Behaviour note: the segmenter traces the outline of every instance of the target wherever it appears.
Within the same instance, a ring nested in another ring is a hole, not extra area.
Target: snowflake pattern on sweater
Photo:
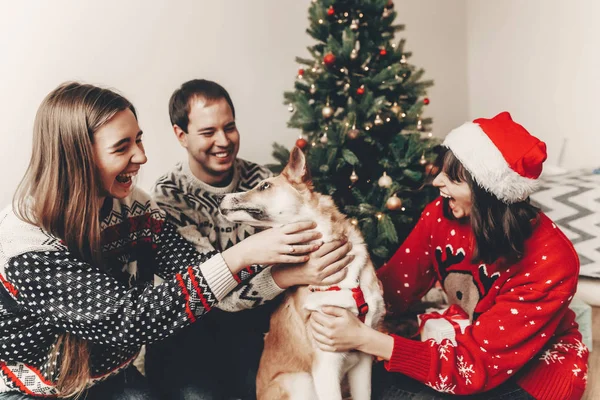
[[[443,200],[439,198],[426,207],[413,231],[387,264],[377,272],[384,286],[385,299],[390,310],[402,312],[424,295],[436,281],[441,282],[451,302],[460,305],[470,316],[473,323],[462,333],[456,333],[456,346],[448,339],[438,344],[432,339],[422,343],[394,335],[394,350],[386,368],[391,371],[403,373],[428,385],[441,392],[465,395],[488,391],[515,375],[521,387],[538,399],[577,399],[581,397],[586,383],[588,350],[581,341],[574,314],[568,307],[576,289],[579,264],[577,255],[565,235],[541,212],[534,232],[525,245],[525,256],[511,266],[471,264],[472,236],[470,225],[443,217]]]
[[[104,268],[100,269],[77,258],[59,241],[38,228],[19,219],[9,207],[0,214],[0,307],[0,391],[18,391],[32,395],[54,396],[55,375],[49,374],[49,355],[59,334],[69,332],[88,341],[90,349],[91,385],[128,366],[138,354],[141,346],[161,339],[192,323],[212,308],[243,280],[247,280],[258,271],[249,268],[234,278],[220,255],[217,251],[200,253],[176,231],[175,227],[165,221],[164,215],[146,193],[135,189],[131,196],[123,200],[112,200],[105,203],[108,209],[101,221]],[[152,284],[154,274],[161,276],[165,282],[154,288]]]
[[[255,228],[249,225],[231,222],[218,212],[220,197],[226,194],[250,190],[262,180],[272,176],[269,170],[257,164],[238,158],[235,162],[231,181],[227,186],[217,187],[209,185],[195,177],[191,171],[187,162],[180,162],[171,171],[159,178],[152,190],[152,195],[160,208],[166,212],[168,220],[178,227],[179,233],[194,245],[198,251],[224,251],[256,232]],[[246,285],[233,291],[216,306],[220,309],[230,312],[253,308],[262,305],[284,291],[272,280],[271,269],[261,266],[253,266],[259,273]]]

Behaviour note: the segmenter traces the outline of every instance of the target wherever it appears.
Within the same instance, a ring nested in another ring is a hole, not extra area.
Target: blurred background
[[[186,155],[173,136],[167,112],[168,97],[179,84],[193,78],[208,78],[222,83],[232,94],[242,138],[240,156],[259,163],[270,163],[273,141],[291,146],[300,133],[285,126],[290,116],[283,102],[283,91],[292,89],[298,67],[294,57],[309,55],[305,48],[315,42],[306,33],[310,0],[281,0],[177,1],[105,0],[101,2],[60,0],[19,2],[0,0],[0,147],[3,151],[0,165],[3,187],[0,204],[7,204],[26,167],[30,153],[33,118],[42,98],[62,81],[79,80],[117,89],[133,102],[139,113],[149,160],[138,182],[147,190],[157,177]],[[433,118],[432,133],[439,138],[468,119],[491,116],[508,109],[516,119],[549,145],[549,165],[571,169],[599,165],[596,151],[600,144],[600,122],[593,119],[598,105],[600,58],[600,27],[595,21],[600,12],[600,2],[589,0],[566,2],[555,0],[511,0],[495,1],[473,0],[396,0],[397,22],[406,24],[406,30],[396,35],[407,39],[406,50],[413,52],[410,62],[426,70],[425,79],[434,79],[435,85],[427,91],[431,101],[425,115]]]

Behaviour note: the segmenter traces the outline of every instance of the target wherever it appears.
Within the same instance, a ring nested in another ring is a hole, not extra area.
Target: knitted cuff
[[[219,301],[235,288],[238,284],[224,260],[221,254],[217,254],[199,266],[201,272],[208,284],[215,297]]]
[[[431,362],[431,354],[430,347],[426,342],[422,342],[405,338],[395,335],[391,335],[394,339],[394,347],[390,360],[385,362],[384,366],[389,371],[402,373],[421,382],[425,382],[428,378]]]
[[[264,298],[265,302],[274,298],[285,290],[279,287],[274,280],[272,275],[271,266],[261,271],[257,276],[252,279],[252,283],[256,286],[258,293]]]

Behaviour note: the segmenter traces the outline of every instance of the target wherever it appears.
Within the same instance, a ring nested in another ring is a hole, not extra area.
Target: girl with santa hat
[[[432,184],[440,190],[440,197],[426,207],[414,229],[392,258],[378,271],[389,312],[401,313],[427,293],[439,280],[451,304],[462,308],[471,324],[450,339],[420,341],[372,330],[346,309],[325,306],[322,313],[313,313],[311,320],[314,336],[321,349],[328,351],[360,350],[386,360],[374,368],[373,399],[445,399],[460,395],[470,395],[477,399],[581,399],[586,385],[588,352],[569,306],[577,287],[579,259],[571,243],[554,223],[528,200],[538,181],[546,155],[546,145],[512,119],[509,113],[504,112],[490,119],[478,119],[466,123],[449,133],[443,143],[442,168]]]

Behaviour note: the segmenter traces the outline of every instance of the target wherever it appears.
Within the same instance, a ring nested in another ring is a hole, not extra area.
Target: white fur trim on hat
[[[478,184],[507,204],[525,200],[537,187],[537,180],[522,176],[512,169],[506,161],[499,150],[477,123],[468,122],[448,133],[442,145],[451,150],[456,157],[470,173]]]

